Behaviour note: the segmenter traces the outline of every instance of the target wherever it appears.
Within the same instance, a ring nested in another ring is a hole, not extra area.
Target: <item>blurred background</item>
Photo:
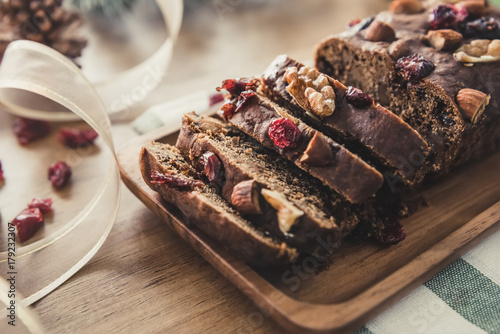
[[[326,36],[345,30],[347,23],[353,19],[367,17],[387,8],[389,0],[185,0],[184,19],[168,74],[161,86],[148,97],[145,103],[138,106],[121,121],[130,121],[150,106],[204,90],[215,92],[215,88],[226,78],[260,74],[277,55],[286,53],[293,57],[306,62],[312,60],[315,45]],[[81,61],[85,72],[90,77],[97,80],[130,67],[144,60],[161,45],[166,36],[161,16],[153,0],[123,1],[131,9],[124,9],[119,7],[107,8],[116,12],[105,15],[89,13],[90,40]]]

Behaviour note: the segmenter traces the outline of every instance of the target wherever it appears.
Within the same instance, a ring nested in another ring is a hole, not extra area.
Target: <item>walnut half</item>
[[[326,76],[315,69],[305,66],[299,70],[295,67],[288,68],[285,73],[284,78],[288,84],[286,88],[287,92],[291,95],[300,106],[307,111],[311,112],[320,117],[326,117],[332,115],[335,109],[335,100],[336,96],[334,90]]]
[[[493,62],[500,61],[500,40],[488,40],[482,39],[480,40],[474,40],[458,49],[454,55],[455,59],[462,62],[471,64],[476,63],[489,62]]]

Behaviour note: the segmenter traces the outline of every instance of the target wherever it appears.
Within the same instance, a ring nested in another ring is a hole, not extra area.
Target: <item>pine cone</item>
[[[77,31],[83,20],[81,16],[62,7],[63,0],[0,0],[0,13],[3,22],[12,28],[15,34],[20,37],[16,39],[27,39],[45,44],[55,49],[68,57],[73,58],[81,56],[82,49],[86,46],[87,40],[78,35]]]

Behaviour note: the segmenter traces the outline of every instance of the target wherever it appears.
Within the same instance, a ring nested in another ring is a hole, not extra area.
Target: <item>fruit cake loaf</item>
[[[264,73],[262,89],[265,95],[284,105],[296,115],[311,122],[320,123],[328,134],[337,141],[345,144],[348,149],[376,165],[381,165],[386,179],[393,183],[396,177],[411,187],[422,182],[426,174],[425,161],[430,149],[425,140],[412,128],[400,118],[386,109],[379,105],[375,105],[371,96],[354,87],[347,87],[336,80],[282,54],[276,58]],[[413,161],[419,161],[419,166],[415,168],[410,168]]]
[[[446,174],[451,168],[493,150],[499,135],[499,112],[500,92],[498,88],[500,75],[500,10],[480,0],[450,1],[455,3],[420,2],[416,0],[395,0],[391,5],[391,10],[355,24],[345,32],[321,41],[315,53],[315,63],[317,69],[349,85],[357,87],[374,96],[375,100],[399,116],[422,135],[432,148],[430,158],[433,174],[438,175]]]
[[[219,241],[226,247],[234,251],[247,262],[261,266],[279,266],[294,262],[299,254],[296,250],[288,246],[283,242],[271,237],[267,233],[251,223],[235,210],[222,198],[216,192],[213,187],[207,185],[198,178],[198,174],[184,159],[177,149],[169,145],[158,143],[152,143],[142,149],[140,156],[140,165],[143,178],[151,189],[159,193],[164,199],[178,207],[185,216],[199,228],[213,238]]]
[[[311,253],[318,244],[318,238],[331,238],[333,244],[338,243],[350,233],[358,222],[357,216],[352,213],[347,202],[340,196],[309,175],[257,143],[247,136],[231,126],[223,124],[216,119],[198,116],[193,113],[184,116],[181,131],[176,145],[184,156],[215,186],[219,188],[222,195],[239,211],[248,210],[248,202],[253,203],[253,216],[249,218],[256,224],[260,224],[274,235],[285,240],[289,244],[304,252]],[[252,192],[252,181],[259,191],[254,198],[248,197]],[[241,197],[246,194],[247,200]]]
[[[363,202],[375,194],[381,187],[383,183],[383,177],[381,173],[344,147],[333,140],[292,115],[289,111],[257,92],[258,88],[257,79],[237,80],[230,79],[224,81],[219,90],[224,90],[229,93],[226,97],[227,103],[222,107],[223,117],[245,133],[252,137],[264,146],[275,151],[327,185],[353,203]]]

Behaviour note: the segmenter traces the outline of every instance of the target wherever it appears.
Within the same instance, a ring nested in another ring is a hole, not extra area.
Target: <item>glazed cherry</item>
[[[28,241],[37,231],[43,224],[43,219],[42,212],[37,208],[29,209],[24,209],[21,213],[16,216],[12,223],[16,228],[18,237],[20,242]]]
[[[56,189],[61,189],[65,187],[68,183],[71,177],[72,173],[71,168],[64,162],[56,162],[50,166],[48,170],[48,178],[51,182],[53,187]]]
[[[53,203],[52,199],[49,198],[45,199],[41,199],[33,198],[31,202],[27,205],[29,209],[33,209],[38,208],[41,212],[43,214],[49,213],[52,209],[52,205]]]
[[[296,124],[292,121],[285,118],[281,118],[271,122],[268,130],[268,134],[271,139],[276,146],[283,149],[296,148],[301,138],[301,133],[299,129]]]
[[[373,104],[374,100],[373,99],[369,94],[365,93],[362,90],[349,86],[346,92],[346,98],[348,102],[358,108],[364,108],[368,107]]]
[[[405,80],[413,83],[417,83],[434,71],[435,66],[432,62],[420,55],[415,54],[410,56],[404,57],[399,59],[396,64],[396,69],[401,77]]]
[[[13,125],[13,131],[21,145],[25,145],[37,140],[46,136],[50,133],[50,125],[48,122],[29,119],[27,118],[18,118]]]
[[[85,129],[81,130],[69,128],[68,127],[64,127],[59,130],[58,137],[59,141],[68,147],[73,148],[81,148],[93,145],[95,140],[98,136],[98,134],[95,130],[91,129]]]

